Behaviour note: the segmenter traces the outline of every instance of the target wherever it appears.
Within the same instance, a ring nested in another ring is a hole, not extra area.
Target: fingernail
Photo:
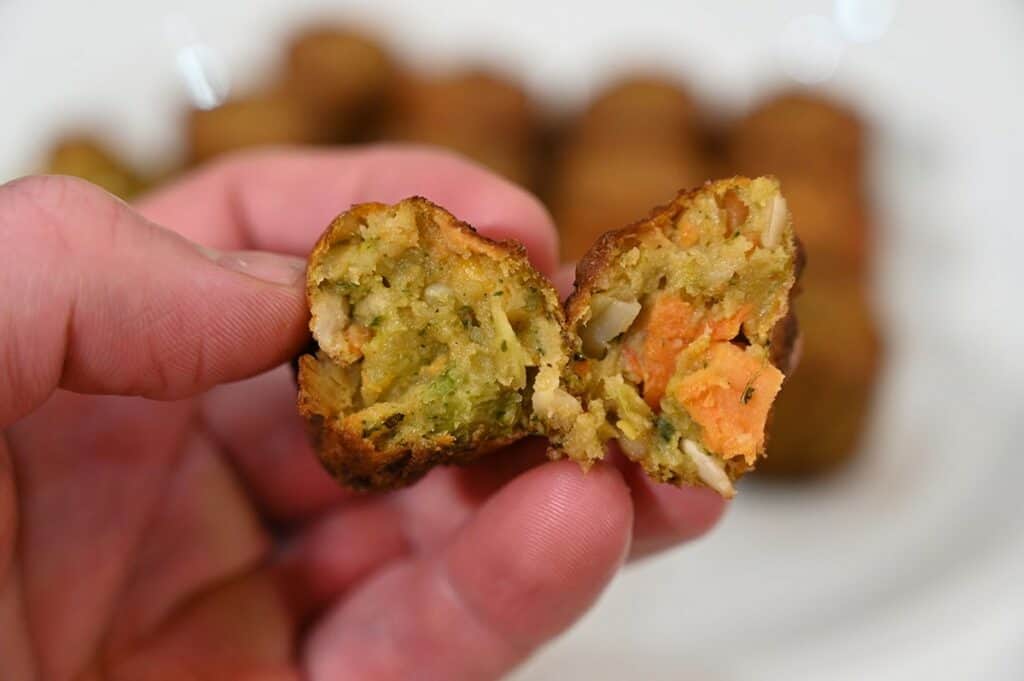
[[[235,251],[237,252],[219,253],[213,259],[221,266],[271,283],[283,285],[295,285],[303,278],[306,267],[306,260],[296,257],[256,251]]]

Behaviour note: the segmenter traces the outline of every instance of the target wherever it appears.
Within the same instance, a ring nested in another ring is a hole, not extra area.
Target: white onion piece
[[[535,413],[543,419],[553,420],[567,428],[571,426],[573,420],[583,412],[582,406],[578,400],[561,388],[556,388],[548,390],[535,391],[532,397],[532,406]]]
[[[533,382],[532,408],[535,414],[541,419],[554,422],[561,428],[567,431],[571,429],[576,418],[583,413],[583,408],[579,401],[559,386],[560,380],[558,369],[551,365],[543,365]]]
[[[588,355],[594,357],[600,356],[607,347],[608,342],[626,331],[632,324],[641,311],[641,305],[638,301],[627,302],[612,299],[600,309],[596,311],[594,316],[582,330],[581,335],[584,352]]]
[[[713,489],[726,498],[732,498],[735,494],[735,490],[728,476],[720,464],[703,451],[697,443],[689,439],[683,439],[683,450],[691,459],[695,465],[700,479]]]
[[[311,310],[313,322],[312,333],[320,348],[326,352],[331,358],[336,359],[342,356],[347,345],[343,333],[348,326],[350,321],[347,300],[339,301],[322,294],[313,297]]]
[[[445,298],[453,294],[453,290],[448,286],[441,283],[432,283],[424,289],[424,294],[426,298],[436,300]]]
[[[774,248],[780,241],[786,221],[787,211],[787,204],[785,199],[782,195],[777,195],[773,198],[768,225],[762,235],[762,243],[765,248]]]

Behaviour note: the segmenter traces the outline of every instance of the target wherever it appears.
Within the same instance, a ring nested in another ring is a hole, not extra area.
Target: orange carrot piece
[[[695,316],[693,306],[680,298],[663,294],[654,301],[649,318],[644,341],[642,362],[644,382],[644,400],[653,408],[657,408],[665,392],[667,385],[675,370],[676,359],[681,351],[699,335],[699,321]]]
[[[781,386],[784,377],[781,371],[766,360],[761,360],[728,342],[719,342],[712,345],[709,352],[708,365],[681,380],[675,393],[676,398],[703,430],[703,441],[710,450],[728,458],[741,456],[752,465],[764,443],[764,431],[769,410]]]
[[[744,305],[732,316],[710,322],[706,325],[710,328],[712,340],[730,340],[736,337],[739,333],[742,324],[750,315],[752,308],[750,305]]]

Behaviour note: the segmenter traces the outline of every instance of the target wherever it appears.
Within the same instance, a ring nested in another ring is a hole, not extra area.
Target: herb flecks
[[[458,309],[458,317],[464,329],[468,329],[472,326],[478,326],[478,322],[473,308],[469,306],[463,305]]]
[[[667,443],[670,442],[675,434],[675,427],[670,421],[663,416],[659,416],[655,423],[655,429],[659,437],[662,441]]]
[[[745,405],[748,404],[753,397],[755,393],[754,383],[756,376],[749,380],[744,389],[741,395],[740,399],[740,403]]]
[[[369,425],[364,424],[362,435],[365,438],[369,438],[383,431],[390,432],[402,422],[405,417],[403,413],[393,413],[382,421]]]

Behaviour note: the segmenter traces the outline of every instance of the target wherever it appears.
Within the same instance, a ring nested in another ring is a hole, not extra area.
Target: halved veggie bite
[[[578,266],[575,291],[566,304],[569,334],[580,339],[580,348],[565,378],[565,391],[578,397],[586,416],[600,418],[600,425],[566,415],[554,430],[554,441],[566,455],[583,463],[604,457],[603,441],[616,438],[627,456],[640,463],[651,477],[666,482],[705,485],[728,497],[734,495],[733,480],[752,467],[764,450],[766,420],[783,380],[796,330],[788,303],[796,278],[799,258],[786,203],[774,178],[734,178],[710,183],[683,194],[636,225],[604,235]]]
[[[335,477],[354,488],[385,489],[409,484],[435,464],[465,462],[489,450],[545,428],[533,417],[533,383],[540,373],[557,384],[571,357],[561,306],[552,285],[530,265],[520,244],[489,240],[426,199],[412,198],[393,205],[359,204],[333,221],[313,250],[306,278],[312,333],[320,349],[314,354],[299,359],[299,410],[313,422],[320,458]]]
[[[568,456],[586,467],[605,456],[605,443],[613,439],[657,481],[705,485],[732,497],[732,482],[763,454],[766,419],[782,383],[796,329],[788,305],[800,258],[784,201],[774,178],[735,178],[703,185],[631,227],[606,234],[581,262],[565,318],[552,285],[531,267],[520,245],[490,241],[423,198],[408,199],[395,205],[362,204],[336,218],[315,247],[306,276],[312,330],[319,350],[299,358],[299,409],[313,423],[320,459],[339,480],[354,488],[387,489],[411,483],[439,463],[462,463],[531,433],[549,437],[553,456]]]

